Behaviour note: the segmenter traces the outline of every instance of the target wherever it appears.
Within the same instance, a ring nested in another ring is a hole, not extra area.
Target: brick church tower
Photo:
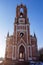
[[[15,61],[26,61],[33,60],[37,60],[37,39],[35,33],[34,36],[30,35],[30,25],[29,20],[27,16],[27,9],[25,5],[21,4],[22,5],[17,6],[16,11],[16,15],[14,23],[14,30],[13,35],[9,36],[9,32],[7,35],[6,44],[6,48],[5,59]]]

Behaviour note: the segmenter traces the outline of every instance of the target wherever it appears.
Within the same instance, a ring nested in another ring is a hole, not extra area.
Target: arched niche
[[[25,49],[23,45],[22,44],[19,48],[19,59],[25,59]]]

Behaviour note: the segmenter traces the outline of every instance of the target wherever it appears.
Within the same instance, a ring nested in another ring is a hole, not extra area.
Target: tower
[[[17,6],[16,11],[16,15],[14,23],[14,30],[13,35],[10,36],[9,34],[7,35],[6,44],[6,48],[5,59],[11,60],[14,61],[26,61],[33,60],[37,60],[37,40],[36,35],[32,36],[31,34],[30,36],[30,25],[29,20],[27,14],[27,9],[25,5],[21,4],[22,5]]]
[[[25,6],[21,4],[20,6],[17,6],[16,11],[16,16],[14,26],[14,35],[17,35],[15,36],[16,38],[16,44],[18,44],[18,50],[20,47],[24,47],[24,51],[20,50],[18,51],[19,55],[18,57],[21,55],[28,56],[26,55],[27,51],[26,49],[28,44],[29,46],[30,44],[30,26],[29,21],[27,17],[27,10],[26,6]],[[25,59],[27,60],[27,56],[26,58],[24,56],[24,60]],[[22,54],[23,53],[25,54]]]

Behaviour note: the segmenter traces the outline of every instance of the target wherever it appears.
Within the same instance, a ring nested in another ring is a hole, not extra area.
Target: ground
[[[43,62],[36,62],[32,61],[30,62],[24,61],[19,62],[21,61],[17,62],[14,64],[15,63],[11,64],[11,61],[10,64],[8,63],[4,65],[42,65],[43,65]],[[3,62],[1,62],[0,65],[3,65]]]

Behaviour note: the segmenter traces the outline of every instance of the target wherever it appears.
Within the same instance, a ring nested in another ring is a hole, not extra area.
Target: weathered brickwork
[[[17,6],[16,11],[16,15],[14,23],[14,30],[13,35],[9,36],[9,32],[7,35],[6,44],[6,49],[5,58],[8,59],[17,60],[21,61],[28,60],[36,60],[37,58],[37,39],[35,33],[33,37],[30,33],[30,25],[29,20],[27,16],[27,10],[26,5],[25,7],[22,3],[21,5]]]

